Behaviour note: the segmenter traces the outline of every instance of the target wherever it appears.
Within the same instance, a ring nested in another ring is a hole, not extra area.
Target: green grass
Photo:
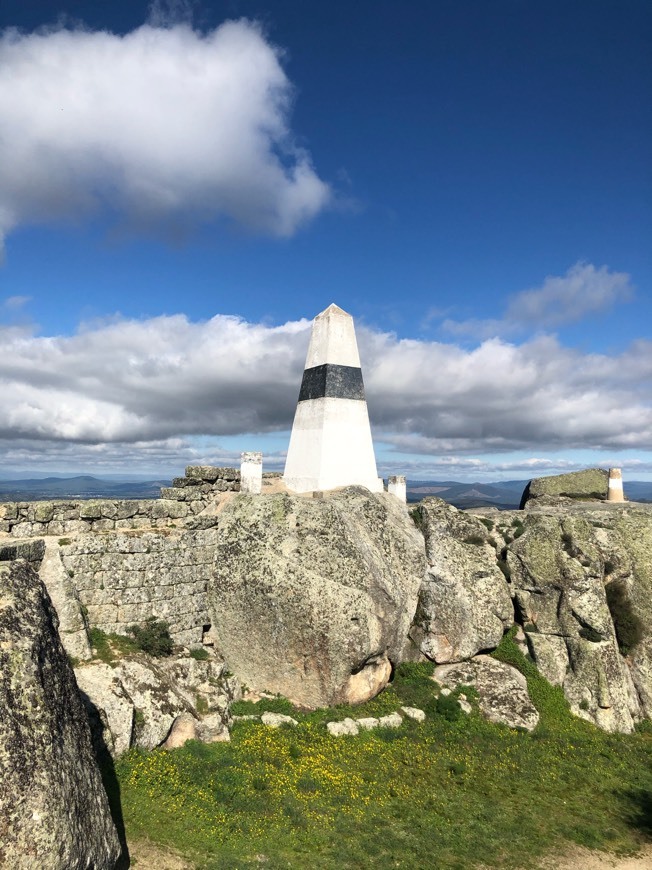
[[[234,726],[231,742],[208,745],[191,742],[178,751],[130,751],[116,763],[127,838],[143,838],[175,848],[196,868],[375,868],[471,868],[478,864],[505,868],[524,867],[562,840],[619,851],[633,850],[652,830],[652,733],[647,729],[630,736],[606,734],[570,714],[561,689],[550,686],[520,652],[510,632],[493,655],[523,670],[542,719],[532,735],[488,723],[477,714],[449,718],[430,678],[432,665],[401,665],[391,687],[363,707],[301,713],[280,697],[237,707],[238,712],[258,712],[267,708],[290,713],[300,722],[296,728],[271,729],[245,721]],[[406,720],[399,730],[381,729],[348,738],[330,738],[323,722],[347,716],[381,715],[403,704],[420,707],[429,713],[424,725]]]
[[[89,632],[91,646],[93,650],[93,658],[104,662],[108,664],[113,664],[118,660],[123,657],[140,649],[132,638],[114,633],[108,634],[97,628],[91,628]]]

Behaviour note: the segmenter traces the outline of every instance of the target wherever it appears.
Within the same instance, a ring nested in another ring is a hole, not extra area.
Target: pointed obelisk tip
[[[331,303],[326,309],[318,314],[315,319],[325,317],[332,315],[336,315],[343,316],[351,318],[351,315],[349,314],[340,307],[334,303]]]

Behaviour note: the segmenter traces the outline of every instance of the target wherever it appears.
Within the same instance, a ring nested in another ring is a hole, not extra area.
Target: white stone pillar
[[[289,490],[301,493],[352,485],[361,485],[375,492],[383,492],[383,481],[378,478],[354,326],[352,316],[333,304],[315,318],[292,430],[283,479]]]
[[[241,455],[241,463],[240,470],[241,476],[240,487],[240,491],[244,493],[256,494],[260,494],[262,490],[262,452],[243,452]]]
[[[610,468],[609,471],[608,488],[607,501],[612,502],[625,502],[621,469],[617,468]]]
[[[388,476],[388,493],[392,494],[398,498],[403,503],[407,503],[406,477],[401,475]]]

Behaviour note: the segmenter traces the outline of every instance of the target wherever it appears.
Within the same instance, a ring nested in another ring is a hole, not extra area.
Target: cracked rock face
[[[153,661],[148,655],[136,653],[112,666],[101,662],[94,662],[78,666],[75,671],[80,688],[84,694],[95,738],[103,742],[113,757],[117,757],[133,745],[149,750],[162,745],[176,728],[176,742],[183,730],[183,723],[194,722],[194,738],[207,742],[229,740],[229,703],[240,695],[238,682],[225,676],[223,663],[215,661],[198,661],[190,657],[179,656]],[[201,702],[202,713],[197,709]]]
[[[360,487],[352,487],[315,499],[283,494],[233,497],[220,514],[214,576],[209,583],[209,600],[217,646],[232,671],[252,690],[277,692],[306,707],[319,707],[347,701],[360,702],[378,693],[388,681],[392,664],[401,661],[425,568],[422,538],[404,508],[391,494],[372,494]]]
[[[441,685],[453,690],[461,686],[472,686],[478,691],[478,706],[483,715],[490,721],[516,728],[520,727],[532,731],[539,721],[539,715],[528,695],[526,678],[514,667],[481,654],[468,661],[436,667],[432,678]]]
[[[420,509],[428,566],[426,576],[420,592],[418,609],[409,635],[425,656],[438,663],[458,661],[468,658],[483,650],[494,649],[513,622],[513,607],[507,582],[497,563],[495,549],[489,541],[487,529],[476,517],[462,512],[438,498],[427,498],[421,504]]]
[[[528,519],[526,532],[512,544],[507,557],[517,609],[524,627],[529,649],[539,669],[551,683],[562,686],[574,713],[588,719],[607,731],[631,732],[641,710],[629,663],[620,653],[605,589],[605,568],[610,566],[609,557],[615,559],[613,538],[598,535],[586,515],[569,514],[553,516],[533,516]],[[619,555],[621,565],[628,560],[624,552]]]
[[[0,866],[22,870],[47,867],[51,870],[112,870],[120,854],[120,845],[92,748],[87,718],[72,670],[57,633],[58,620],[44,586],[32,568],[22,560],[0,566],[0,769],[3,773],[0,794]]]

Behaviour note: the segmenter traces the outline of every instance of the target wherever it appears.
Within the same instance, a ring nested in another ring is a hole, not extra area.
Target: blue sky
[[[3,469],[177,473],[188,461],[234,462],[242,449],[263,449],[271,467],[282,467],[312,317],[334,300],[355,316],[380,471],[467,480],[524,478],[588,465],[622,465],[626,478],[652,479],[652,289],[652,57],[652,7],[646,2],[383,2],[290,2],[100,3],[3,0],[0,10],[0,229],[5,258],[0,270],[0,384],[0,476]]]

